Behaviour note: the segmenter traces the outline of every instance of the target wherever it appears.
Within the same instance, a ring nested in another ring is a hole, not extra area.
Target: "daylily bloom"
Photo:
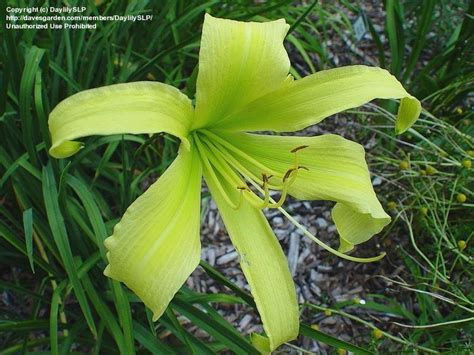
[[[336,135],[297,137],[252,133],[266,131],[281,132],[296,131],[317,123],[335,113],[362,105],[376,98],[401,100],[395,130],[400,133],[408,129],[420,115],[420,102],[408,93],[396,79],[385,70],[373,67],[351,66],[322,71],[296,81],[289,75],[290,61],[282,43],[289,28],[284,20],[261,23],[226,20],[206,15],[202,32],[195,104],[177,89],[158,82],[138,82],[114,85],[80,92],[63,101],[50,113],[49,124],[53,143],[49,153],[54,157],[65,158],[75,154],[83,145],[74,139],[86,136],[132,133],[136,134],[165,132],[179,138],[181,143],[177,158],[161,177],[130,206],[105,243],[109,264],[103,273],[124,283],[154,312],[154,321],[160,317],[173,297],[200,262],[200,221],[201,181],[203,177],[219,210],[236,250],[263,323],[265,337],[255,336],[259,348],[268,351],[298,336],[299,322],[298,302],[286,258],[262,210],[268,208],[279,208],[299,228],[327,249],[350,260],[372,261],[379,258],[360,259],[343,254],[382,230],[390,221],[374,193],[362,146]],[[309,233],[281,207],[287,195],[304,200],[328,200],[337,202],[331,213],[340,236],[340,251],[329,248]],[[279,197],[274,200],[269,191],[279,191]]]

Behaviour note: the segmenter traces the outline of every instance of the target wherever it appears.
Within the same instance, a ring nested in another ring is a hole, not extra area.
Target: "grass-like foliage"
[[[220,17],[242,20],[286,19],[291,26],[287,41],[296,64],[291,70],[294,76],[333,66],[327,43],[331,36],[343,41],[355,42],[347,13],[360,11],[350,1],[338,6],[314,2],[302,5],[286,0],[265,2],[243,1],[94,1],[70,0],[69,6],[87,6],[86,14],[154,14],[153,21],[144,23],[98,22],[98,29],[66,31],[2,30],[0,57],[0,292],[0,347],[2,355],[37,350],[66,354],[74,350],[96,353],[183,353],[210,354],[226,351],[239,354],[258,353],[248,340],[213,307],[215,303],[255,305],[251,296],[205,262],[200,263],[208,276],[228,288],[227,294],[199,294],[183,286],[159,321],[153,324],[151,312],[124,286],[103,276],[106,260],[103,242],[127,207],[174,160],[179,142],[168,135],[139,136],[123,135],[88,138],[86,147],[71,159],[55,160],[46,154],[51,143],[47,125],[48,114],[59,101],[79,91],[109,84],[142,80],[156,80],[176,86],[192,98],[195,88],[200,31],[205,11]],[[474,148],[472,114],[466,103],[474,84],[471,59],[467,53],[474,39],[472,15],[473,5],[457,4],[454,11],[449,3],[430,1],[399,2],[387,0],[384,22],[386,43],[368,17],[368,23],[380,65],[385,66],[407,84],[428,110],[403,142],[397,139],[386,124],[393,118],[390,107],[373,106],[362,114],[381,123],[365,131],[368,138],[375,129],[379,140],[369,159],[374,172],[385,180],[385,194],[397,222],[384,235],[404,241],[398,251],[409,273],[393,281],[418,305],[413,309],[399,299],[389,300],[378,294],[363,306],[351,303],[332,305],[332,312],[362,324],[372,337],[354,345],[324,333],[313,326],[301,324],[300,335],[353,353],[371,353],[378,349],[440,351],[463,351],[472,345],[474,302],[473,287],[473,180],[470,165]],[[405,326],[381,332],[373,319],[350,313],[353,308],[396,314]],[[63,6],[63,1],[5,1],[0,5],[1,21],[5,21],[5,6]],[[327,313],[329,308],[307,303],[302,306],[307,312]],[[456,24],[440,23],[445,11],[451,11]],[[190,331],[189,322],[208,334],[205,338]]]

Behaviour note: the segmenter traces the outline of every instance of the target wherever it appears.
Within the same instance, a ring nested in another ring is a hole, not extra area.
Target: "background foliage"
[[[47,127],[48,113],[58,102],[76,92],[103,85],[140,80],[158,80],[178,87],[192,97],[195,89],[200,31],[205,11],[220,17],[244,20],[286,19],[291,26],[287,41],[295,77],[343,64],[364,63],[348,14],[363,16],[364,4],[351,2],[231,1],[88,1],[70,0],[69,6],[86,5],[90,14],[155,14],[151,23],[100,23],[95,31],[8,31],[2,27],[0,61],[0,269],[0,346],[3,354],[50,350],[54,354],[75,351],[99,352],[214,353],[227,350],[237,353],[256,353],[249,340],[215,310],[213,303],[236,303],[255,307],[252,297],[208,264],[200,263],[208,275],[229,288],[228,294],[198,294],[184,286],[158,323],[152,324],[150,313],[127,288],[103,276],[105,261],[103,242],[127,207],[153,179],[160,175],[176,155],[178,142],[168,135],[88,137],[85,149],[71,159],[57,161],[47,155],[50,139]],[[376,52],[377,63],[394,73],[423,103],[426,112],[406,137],[395,137],[392,131],[394,102],[384,105],[371,104],[363,110],[353,110],[350,115],[358,116],[360,141],[367,141],[375,136],[377,148],[368,155],[373,173],[389,183],[379,193],[396,220],[381,238],[403,240],[398,247],[387,245],[411,273],[406,278],[391,280],[406,292],[407,299],[388,299],[382,294],[365,304],[301,305],[305,314],[324,316],[331,312],[356,321],[372,333],[372,338],[354,339],[354,345],[325,334],[309,324],[301,324],[301,335],[329,345],[331,350],[346,349],[356,353],[414,351],[462,353],[473,347],[474,292],[473,286],[473,183],[471,161],[474,153],[472,113],[474,27],[472,1],[386,1],[382,18],[365,17],[368,40]],[[384,328],[384,324],[354,311],[362,310],[395,313],[414,328]],[[347,48],[346,63],[336,63],[329,45],[340,40]],[[63,5],[61,1],[6,1],[13,6]],[[182,322],[182,315],[209,335],[199,338]],[[290,350],[299,352],[296,341]],[[6,18],[4,2],[1,17]]]

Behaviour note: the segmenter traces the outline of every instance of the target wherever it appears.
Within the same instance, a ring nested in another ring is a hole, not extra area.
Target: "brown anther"
[[[306,148],[310,146],[306,145],[301,145],[303,146],[299,146],[291,150],[291,153],[294,153],[298,151]]]
[[[290,176],[293,171],[298,170],[294,168],[291,169],[289,169],[285,174],[283,178],[284,183]]]
[[[262,179],[263,185],[262,183],[261,188],[265,189],[265,185],[269,183],[269,179],[273,177],[273,175],[268,175],[268,176],[264,173],[262,173]]]
[[[244,190],[249,191],[251,190],[247,187],[249,186],[242,187],[244,186],[238,186],[237,189],[240,190]]]
[[[296,168],[300,169],[304,169],[303,170],[309,171],[309,169],[307,167],[303,166],[299,166]]]

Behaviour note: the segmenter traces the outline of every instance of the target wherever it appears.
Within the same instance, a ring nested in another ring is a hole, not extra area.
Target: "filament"
[[[210,178],[215,182],[217,187],[231,207],[236,209],[241,206],[242,198],[245,198],[254,207],[259,209],[270,208],[280,208],[284,203],[288,195],[289,189],[296,179],[299,169],[309,169],[299,165],[298,156],[297,152],[308,147],[304,145],[294,148],[289,152],[294,154],[293,167],[289,169],[284,173],[274,171],[250,156],[214,133],[206,130],[200,130],[205,136],[198,137],[198,133],[192,135],[196,137],[196,142],[199,151],[203,158],[204,165],[209,172]],[[233,202],[226,190],[219,180],[216,171],[219,171],[220,175],[229,185],[234,186],[240,191],[239,201],[237,203]],[[263,170],[261,179],[250,169],[240,162],[232,153],[234,153],[257,168]],[[275,202],[270,196],[270,190],[276,190],[281,191],[279,200]],[[258,191],[261,193],[261,197],[247,186],[246,180],[252,183],[252,185],[260,185]],[[281,178],[281,184],[270,184],[270,178]],[[266,174],[271,172],[271,176]]]
[[[225,159],[229,161],[233,165],[234,165],[239,172],[243,172],[250,177],[255,181],[261,185],[263,185],[263,180],[257,177],[254,173],[249,170],[230,154],[227,152],[223,146],[216,142],[211,142],[214,144],[208,144],[209,148],[215,152],[217,151],[218,154],[223,155]],[[268,183],[269,189],[276,190],[280,190],[282,187],[282,185],[276,185]],[[274,176],[270,175],[269,178]]]
[[[205,147],[202,143],[201,148],[207,150],[206,156],[212,163],[220,172],[223,178],[232,186],[236,186],[240,193],[240,197],[238,203],[231,204],[231,208],[237,209],[241,206],[242,198],[245,197],[254,207],[259,208],[262,203],[261,198],[256,195],[253,191],[249,189],[245,182],[241,180],[235,172],[231,168],[227,162],[219,155],[209,149],[211,145],[207,144]]]
[[[221,194],[229,205],[234,209],[238,209],[240,205],[240,200],[238,203],[234,203],[228,195],[221,183],[209,161],[204,151],[204,148],[197,134],[194,134],[195,142],[205,169],[207,169],[210,177],[213,181]]]
[[[265,171],[277,177],[281,177],[281,174],[267,167],[250,156],[225,140],[219,136],[207,130],[199,130],[204,134],[212,138],[212,140],[215,140],[228,149],[239,155],[243,158],[251,163],[263,171]]]

